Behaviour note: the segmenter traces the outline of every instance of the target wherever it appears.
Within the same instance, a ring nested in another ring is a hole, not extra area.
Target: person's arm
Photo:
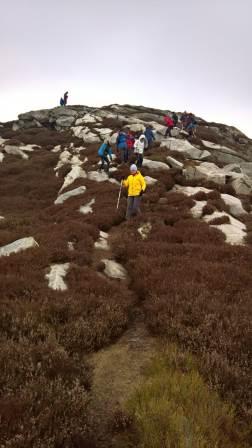
[[[126,188],[130,187],[129,186],[129,178],[128,178],[124,180],[123,181],[123,186]]]
[[[145,180],[143,176],[141,174],[140,180],[142,191],[143,193],[146,189],[146,185],[147,187]]]
[[[151,135],[153,140],[155,140],[155,136],[153,132],[154,131],[151,131]]]

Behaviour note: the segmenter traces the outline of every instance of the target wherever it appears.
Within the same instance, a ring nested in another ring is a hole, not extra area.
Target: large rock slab
[[[158,180],[149,176],[145,176],[145,179],[147,186],[151,186],[155,184],[157,181]]]
[[[166,156],[168,157],[166,158],[169,165],[173,168],[179,169],[183,169],[184,164],[180,162],[174,158],[170,156]]]
[[[199,192],[203,192],[207,194],[213,191],[204,187],[197,187],[185,186],[181,186],[176,184],[172,189],[173,192],[176,192],[184,194],[188,196],[192,196],[198,193]]]
[[[205,162],[204,162],[199,165],[195,165],[191,164],[185,167],[183,172],[187,180],[188,179],[194,179],[198,180],[203,179],[214,182],[217,184],[225,184],[227,179],[226,176],[225,172],[213,163]]]
[[[167,164],[162,162],[150,160],[151,159],[144,158],[143,162],[143,166],[153,170],[169,170],[170,168]]]
[[[71,128],[75,136],[75,137],[82,138],[85,143],[97,143],[101,141],[99,136],[90,131],[90,129],[86,127],[83,128],[82,126],[76,126],[78,127],[73,127]]]
[[[225,146],[220,145],[210,142],[203,140],[202,141],[203,145],[209,149],[213,151],[212,152],[218,160],[220,162],[227,164],[236,163],[240,163],[244,161],[244,158],[246,161],[246,157],[243,157],[241,154],[234,150]]]
[[[249,195],[251,193],[252,189],[252,181],[249,177],[244,174],[235,174],[232,176],[232,180],[233,179],[231,183],[234,189],[237,194],[245,195]]]
[[[50,272],[44,276],[46,277],[44,278],[48,279],[48,287],[54,290],[63,291],[67,290],[67,286],[65,282],[64,283],[64,278],[66,275],[69,269],[70,265],[70,263],[66,263],[62,264],[54,264],[50,266]]]
[[[34,248],[39,246],[38,244],[33,237],[27,237],[14,241],[14,242],[4,246],[0,248],[0,257],[4,256],[8,256],[12,254],[18,253],[18,252],[26,250],[30,248]]]
[[[75,117],[73,116],[65,116],[57,118],[56,123],[57,126],[62,127],[71,127],[75,120]]]
[[[89,172],[88,173],[88,179],[91,180],[98,182],[102,182],[110,180],[109,179],[108,175],[104,172],[95,171],[91,171]]]
[[[242,215],[247,213],[243,207],[242,204],[241,200],[235,197],[228,194],[221,194],[221,198],[223,199],[225,203],[229,208],[231,215],[238,217]]]
[[[219,224],[221,225],[209,224],[212,226],[219,229],[220,230],[225,234],[226,238],[226,242],[233,245],[244,245],[244,239],[246,236],[246,228],[245,224],[232,217],[232,216],[224,212],[215,211],[214,213],[210,215],[206,215],[203,217],[204,221],[209,222],[210,222],[214,219],[223,217],[224,216],[228,216],[231,223],[227,224]]]
[[[205,150],[201,150],[195,147],[189,142],[186,140],[171,138],[167,138],[161,142],[161,147],[165,147],[170,150],[180,152],[184,154],[187,158],[195,160],[203,160],[208,158],[211,154],[210,152]]]
[[[67,191],[69,192],[64,193],[59,196],[58,197],[54,202],[54,204],[59,205],[57,204],[62,204],[68,199],[75,196],[80,195],[86,192],[86,188],[84,185],[73,190]]]

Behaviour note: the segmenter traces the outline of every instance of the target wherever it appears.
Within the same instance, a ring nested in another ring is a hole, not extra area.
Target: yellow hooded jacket
[[[141,192],[141,191],[145,191],[146,187],[146,183],[144,178],[138,170],[137,173],[134,175],[129,175],[127,179],[123,181],[123,183],[124,187],[128,188],[128,196],[139,196]]]

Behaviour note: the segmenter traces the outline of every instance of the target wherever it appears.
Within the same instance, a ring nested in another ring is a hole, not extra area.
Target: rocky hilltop
[[[134,386],[144,381],[143,371],[165,340],[167,361],[163,362],[160,383],[166,378],[181,386],[180,393],[170,398],[164,421],[172,422],[173,431],[158,428],[157,433],[164,431],[171,446],[181,446],[187,438],[196,446],[248,447],[250,442],[251,394],[251,348],[252,182],[252,141],[234,127],[198,119],[196,135],[192,137],[177,127],[167,139],[163,118],[169,111],[133,106],[110,105],[106,107],[69,106],[20,114],[17,121],[0,124],[0,268],[1,302],[0,306],[1,414],[0,445],[14,447],[58,447],[162,446],[148,444],[147,428],[157,429],[154,423],[143,425],[142,409],[126,405],[134,393]],[[116,209],[121,177],[128,175],[129,167],[118,162],[115,145],[118,129],[129,128],[137,133],[150,124],[154,127],[155,145],[146,151],[142,171],[148,185],[142,203],[142,215],[125,222],[126,194],[122,195],[120,206]],[[115,153],[109,175],[98,170],[98,146],[108,137]],[[200,413],[198,409],[205,402],[209,403]],[[181,445],[172,445],[173,438],[180,441]],[[144,394],[144,401],[154,394]],[[208,434],[209,420],[213,430]],[[231,407],[222,404],[223,398]],[[197,362],[191,361],[192,353]]]

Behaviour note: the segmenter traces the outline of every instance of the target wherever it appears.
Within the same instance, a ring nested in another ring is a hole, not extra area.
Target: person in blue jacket
[[[147,140],[148,144],[147,148],[146,149],[151,147],[152,144],[155,139],[155,137],[153,131],[152,126],[148,125],[150,126],[147,126],[145,131],[144,134]]]
[[[122,131],[119,131],[116,142],[116,145],[117,149],[120,153],[121,164],[122,162],[127,163],[128,159],[128,149],[127,140],[127,136],[126,132]]]
[[[101,164],[99,170],[100,172],[104,168],[105,163],[106,165],[105,171],[109,172],[110,163],[112,162],[112,156],[113,154],[112,149],[109,142],[109,139],[105,139],[104,143],[100,146],[98,150],[98,154],[101,159]]]

